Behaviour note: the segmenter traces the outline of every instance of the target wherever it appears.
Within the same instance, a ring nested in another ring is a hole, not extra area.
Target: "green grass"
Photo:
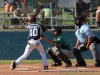
[[[42,62],[42,60],[25,60],[21,63],[24,64],[38,64]],[[10,62],[14,60],[0,60],[0,64],[9,64],[12,63]],[[94,60],[92,59],[86,59],[86,62],[89,63],[94,63]],[[75,59],[71,59],[72,63],[76,63],[76,60]],[[50,60],[46,60],[49,62],[47,63],[52,63],[54,61]]]

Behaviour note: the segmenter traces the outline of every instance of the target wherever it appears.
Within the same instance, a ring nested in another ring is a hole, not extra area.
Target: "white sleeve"
[[[100,10],[97,10],[96,13],[99,13],[100,11]]]

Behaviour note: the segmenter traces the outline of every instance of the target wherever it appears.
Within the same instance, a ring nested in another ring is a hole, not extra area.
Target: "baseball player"
[[[64,37],[61,35],[62,34],[62,29],[58,27],[55,28],[53,32],[54,35],[54,40],[51,40],[44,37],[42,38],[46,41],[52,44],[55,44],[55,46],[54,47],[48,48],[46,51],[50,55],[54,62],[52,65],[52,66],[61,66],[62,64],[61,60],[64,61],[66,63],[66,67],[70,67],[72,64],[71,61],[69,59],[71,57],[72,54],[71,50],[67,42],[65,41]],[[60,60],[60,59],[62,59]]]
[[[16,68],[16,66],[17,66],[24,60],[25,60],[32,51],[32,50],[36,48],[39,52],[41,55],[43,63],[44,69],[45,70],[49,69],[48,68],[48,64],[46,59],[46,55],[43,47],[40,41],[40,38],[39,40],[41,33],[41,29],[44,33],[45,32],[49,31],[42,25],[37,24],[36,21],[36,17],[33,15],[29,15],[28,20],[29,23],[28,28],[28,34],[29,32],[28,37],[28,42],[26,47],[25,50],[24,54],[21,56],[15,61],[11,62],[10,70],[11,69],[12,70]]]
[[[96,13],[96,18],[97,26],[100,27],[100,5],[98,5]]]

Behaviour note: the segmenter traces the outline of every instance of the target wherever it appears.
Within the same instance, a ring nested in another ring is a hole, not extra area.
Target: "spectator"
[[[59,7],[58,6],[58,0],[51,0],[52,12],[53,17],[57,16],[55,15],[61,15],[61,11]],[[56,19],[54,18],[53,21],[54,26],[55,25],[57,21],[58,20],[60,24],[61,19]]]
[[[5,12],[13,12],[16,6],[18,0],[4,0],[5,6]],[[8,16],[10,16],[9,13]]]
[[[91,5],[92,17],[95,17],[96,15],[96,13],[95,13],[97,9],[96,9],[99,4],[100,4],[99,0],[89,0],[91,1]],[[92,24],[95,24],[95,18],[92,19]]]
[[[99,0],[90,0],[91,2],[91,10],[94,12],[96,12],[96,7],[100,4]]]
[[[20,16],[22,16],[23,13],[23,15],[27,15],[27,13],[29,13],[33,11],[34,7],[34,0],[20,0],[20,2],[22,5],[22,7],[18,8],[17,9],[17,14],[15,15]]]
[[[80,16],[81,15],[85,16],[86,20],[87,18],[89,15],[89,13],[90,3],[86,3],[82,0],[78,0],[78,2],[76,4],[76,16]]]
[[[20,2],[22,6],[16,9],[18,10],[14,11],[17,13],[15,15],[20,17],[21,16],[27,17],[26,16],[28,15],[26,14],[32,12],[34,8],[34,4],[33,0],[20,0]],[[26,25],[26,22],[24,18],[22,19],[21,17],[20,19],[24,25],[25,23]]]
[[[97,8],[96,14],[96,18],[97,26],[100,27],[100,5],[98,5]]]
[[[22,5],[23,6],[19,8],[14,12],[16,12],[16,16],[25,16],[26,18],[27,14],[27,13],[31,13],[36,6],[37,2],[36,0],[20,0],[20,2]],[[41,6],[38,6],[35,13],[33,14],[36,15],[40,12]],[[25,24],[25,22],[26,24],[25,19],[20,19],[22,22],[23,23]]]
[[[41,14],[44,10],[45,12],[45,23],[46,25],[50,24],[50,18],[48,17],[51,17],[51,12],[50,5],[50,1],[51,1],[52,12],[52,16],[55,16],[59,14],[60,12],[59,8],[58,7],[58,0],[43,0],[38,0],[37,5],[38,5],[37,8],[37,14],[39,11],[38,17],[41,17]],[[53,19],[53,23],[55,24],[55,19]]]
[[[50,0],[38,0],[37,5],[37,11],[40,11],[39,12],[38,17],[41,17],[43,12],[44,12],[45,21],[44,24],[48,25],[50,22],[50,18],[47,17],[51,17],[51,13],[50,4]],[[39,9],[40,10],[38,10],[38,9]]]
[[[55,16],[61,12],[59,9],[58,4],[58,0],[47,0],[51,2],[51,7],[53,15],[54,16]],[[46,4],[45,6],[44,4],[44,8],[50,8],[50,4]]]
[[[60,13],[60,11],[58,5],[58,0],[51,0],[51,4],[53,13],[53,16],[55,16]]]

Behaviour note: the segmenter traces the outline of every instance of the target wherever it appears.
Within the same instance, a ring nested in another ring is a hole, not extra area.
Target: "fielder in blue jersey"
[[[41,55],[43,63],[44,69],[45,70],[49,69],[48,68],[48,64],[46,59],[46,55],[43,47],[40,41],[40,39],[41,31],[45,32],[49,31],[42,25],[40,25],[36,23],[36,17],[33,15],[29,15],[28,20],[28,21],[30,24],[28,26],[28,42],[26,47],[25,50],[24,54],[17,59],[17,60],[12,62],[10,67],[11,69],[12,70],[16,68],[16,66],[17,66],[24,60],[25,60],[32,51],[32,50],[36,48],[39,52]]]

